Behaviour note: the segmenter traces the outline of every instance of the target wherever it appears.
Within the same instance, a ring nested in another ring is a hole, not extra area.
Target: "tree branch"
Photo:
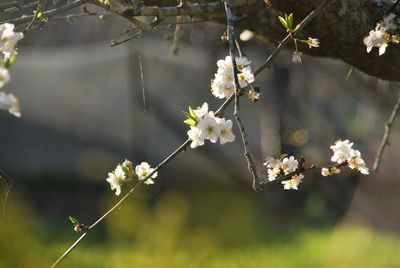
[[[140,181],[133,186],[119,201],[97,220],[93,224],[87,228],[84,232],[63,254],[51,267],[55,267],[63,261],[72,251],[76,246],[80,244],[87,235],[92,230],[100,223],[117,208],[122,204],[124,200],[132,194],[146,179],[151,177],[155,173],[162,169],[166,164],[172,160],[182,152],[186,150],[187,146],[190,144],[191,140],[189,138],[172,153],[160,163],[156,166],[153,172],[148,175],[145,179]],[[269,66],[273,60],[279,53],[284,47],[286,43],[283,43],[281,46],[276,48],[272,54],[276,56],[270,56],[263,65],[258,68],[254,73],[255,76],[266,68],[262,66]],[[221,117],[226,109],[233,100],[238,98],[237,94],[235,94],[230,97],[219,107],[215,113],[216,116]],[[305,26],[310,20],[304,21],[302,26]],[[325,5],[329,0],[324,1]],[[236,80],[235,84],[239,82]],[[239,120],[239,127],[240,125],[240,118]],[[241,132],[246,135],[244,131]],[[73,3],[79,2],[78,0]],[[235,64],[232,66],[236,66],[236,62]],[[253,166],[255,166],[253,161]],[[238,102],[235,103],[238,105]],[[234,59],[234,57],[231,58]]]
[[[89,2],[89,0],[77,0],[73,2],[47,11],[42,12],[46,16],[44,17],[50,18],[54,16],[65,12]],[[17,26],[22,24],[31,22],[36,16],[37,15],[30,15],[28,16],[23,16],[19,18],[9,20],[0,22],[0,24],[7,23],[11,23]]]
[[[216,2],[200,3],[193,4],[189,2],[175,6],[169,6],[165,7],[157,6],[140,6],[128,7],[122,12],[118,14],[128,19],[137,16],[152,16],[161,18],[181,16],[199,16],[201,17],[213,15],[217,15],[224,12],[224,4],[220,1],[214,1]],[[232,7],[236,8],[255,4],[258,0],[232,0]],[[96,0],[91,0],[91,3],[108,9],[111,7],[103,4]]]
[[[400,93],[397,101],[388,120],[385,124],[385,130],[380,146],[376,155],[373,167],[373,171],[377,172],[380,164],[383,153],[385,148],[389,143],[388,139],[393,125],[393,123],[398,113],[398,112],[400,105]]]

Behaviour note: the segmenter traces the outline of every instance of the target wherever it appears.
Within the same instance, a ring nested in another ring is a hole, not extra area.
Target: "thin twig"
[[[261,72],[266,68],[269,68],[271,63],[280,52],[293,38],[292,34],[288,34],[279,44],[277,47],[265,62],[256,70],[253,73],[255,76]],[[318,15],[329,2],[334,1],[332,0],[324,0],[321,4],[306,17],[302,20],[302,21],[296,28],[296,32],[300,31],[301,30],[313,19]]]
[[[50,267],[53,268],[59,264],[83,239],[85,236],[101,222],[111,213],[121,205],[125,199],[131,195],[141,184],[149,178],[156,172],[160,170],[170,161],[177,156],[180,152],[184,151],[191,141],[188,139],[172,153],[159,164],[155,168],[149,175],[142,180],[139,180],[121,199],[111,208],[96,221],[92,225],[88,227],[86,231],[73,243],[71,247],[67,249],[63,255]]]
[[[373,171],[377,172],[380,164],[383,153],[385,148],[389,143],[388,139],[393,125],[393,123],[398,113],[398,112],[400,105],[400,93],[397,101],[394,107],[388,120],[385,124],[385,130],[380,146],[376,155],[373,167]]]
[[[144,81],[144,75],[143,68],[142,59],[141,55],[138,56],[139,60],[140,76],[142,91],[143,109],[144,113],[147,113],[147,108],[146,95]]]
[[[173,55],[177,55],[178,52],[180,47],[180,42],[182,34],[182,24],[178,23],[182,20],[182,16],[177,16],[176,19],[176,23],[174,33],[173,43],[171,47],[171,52]]]
[[[47,11],[42,12],[46,18],[51,18],[51,17],[61,13],[65,12],[74,8],[82,5],[90,1],[88,0],[77,0],[73,2]],[[11,23],[15,25],[20,25],[25,23],[29,23],[36,15],[28,15],[30,16],[25,16],[18,18],[0,22],[0,24],[7,23]]]
[[[396,0],[387,11],[386,14],[387,15],[388,15],[394,11],[400,2],[400,0]]]
[[[253,187],[256,191],[259,179],[259,178],[253,155],[249,148],[249,141],[243,124],[240,117],[239,96],[241,89],[238,78],[238,68],[237,68],[234,50],[235,45],[234,26],[234,22],[235,18],[232,12],[231,7],[231,0],[225,0],[224,3],[226,13],[227,23],[227,38],[229,50],[229,54],[231,59],[232,69],[234,81],[234,92],[235,104],[234,115],[239,129],[244,150],[244,156],[247,162],[249,171],[251,172],[253,179]],[[239,47],[239,45],[236,41],[236,46]],[[241,54],[240,48],[240,54]]]

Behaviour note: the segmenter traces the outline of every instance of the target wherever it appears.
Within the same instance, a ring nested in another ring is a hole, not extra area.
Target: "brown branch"
[[[252,175],[253,179],[253,186],[254,190],[258,189],[257,184],[258,186],[259,177],[255,163],[253,155],[249,148],[249,141],[243,124],[240,117],[239,96],[241,92],[241,88],[238,79],[238,69],[236,63],[236,58],[234,50],[235,45],[239,48],[239,43],[235,42],[234,29],[234,22],[235,18],[232,12],[232,5],[231,0],[225,0],[224,3],[226,13],[227,23],[227,38],[229,50],[229,54],[231,59],[232,69],[234,81],[234,94],[235,104],[234,115],[239,129],[244,150],[244,156],[247,162],[249,171]]]
[[[266,68],[269,68],[271,63],[284,47],[293,39],[292,35],[288,34],[279,44],[272,54],[269,57],[258,69],[253,72],[255,76],[261,72]],[[320,5],[307,16],[301,22],[296,28],[295,32],[299,32],[300,31],[313,19],[318,15],[329,2],[334,1],[332,0],[323,0]]]
[[[275,183],[284,181],[289,180],[294,176],[298,175],[306,171],[316,168],[314,164],[308,167],[304,167],[304,163],[305,161],[304,157],[301,157],[298,162],[299,162],[299,167],[294,171],[285,175],[283,174],[277,177],[275,180],[269,181],[267,177],[265,176],[266,177],[262,180],[260,180],[257,186],[259,190],[263,190],[270,185]],[[337,166],[339,165],[334,165]]]
[[[118,14],[128,19],[133,17],[140,16],[152,16],[161,18],[181,16],[202,16],[210,14],[214,15],[224,12],[224,4],[220,1],[214,1],[216,2],[200,3],[196,4],[186,3],[182,5],[162,7],[154,6],[141,6],[139,7],[135,6],[132,8],[128,8]],[[255,0],[232,0],[232,7],[234,8],[256,4],[259,1]],[[91,3],[102,7],[110,10],[110,6],[102,4],[96,0],[91,0]]]
[[[376,155],[373,167],[373,171],[377,172],[380,164],[383,153],[385,148],[389,143],[388,139],[393,125],[393,123],[398,113],[398,112],[400,105],[400,93],[397,101],[388,120],[385,124],[385,130],[380,146]]]

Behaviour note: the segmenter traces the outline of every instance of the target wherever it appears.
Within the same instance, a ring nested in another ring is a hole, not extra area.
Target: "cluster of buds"
[[[230,56],[224,58],[217,61],[218,70],[214,78],[211,82],[211,88],[212,94],[216,97],[221,99],[228,98],[234,94],[234,82],[232,60]],[[255,81],[255,78],[252,72],[250,65],[251,62],[247,58],[242,56],[242,57],[235,57],[236,64],[238,71],[238,81],[241,88],[244,88]]]
[[[368,53],[370,53],[373,47],[379,48],[379,55],[384,54],[389,43],[391,42],[395,43],[399,43],[400,39],[399,35],[395,34],[390,34],[397,29],[396,14],[391,13],[385,17],[384,17],[382,21],[377,23],[375,29],[370,31],[368,36],[363,39],[364,44],[366,47]]]
[[[19,40],[20,40],[24,37],[23,33],[14,31],[14,24],[5,23],[0,25],[0,53],[3,54],[3,59],[1,59],[0,74],[0,88],[1,88],[10,81],[10,76],[8,68],[14,63],[17,52],[16,46]],[[0,109],[7,110],[12,114],[17,117],[21,116],[18,99],[11,93],[6,93],[2,91],[0,93]]]
[[[138,179],[140,181],[144,180],[144,184],[154,184],[154,181],[152,179],[156,178],[158,174],[154,170],[147,162],[143,162],[139,165],[137,165],[134,170],[132,162],[126,159],[122,164],[118,164],[114,171],[108,173],[108,178],[105,179],[110,185],[111,190],[115,190],[115,194],[118,196],[121,194],[122,186],[124,182],[134,179]]]
[[[232,142],[235,140],[235,136],[232,131],[232,121],[221,118],[215,116],[214,112],[208,110],[208,105],[209,104],[205,103],[201,106],[194,110],[189,106],[189,112],[183,112],[188,118],[183,122],[191,127],[187,133],[190,140],[192,141],[190,146],[193,148],[204,145],[205,140],[209,140],[213,143],[215,143],[219,140],[221,145],[222,145],[228,142]]]
[[[340,173],[340,167],[347,166],[351,169],[356,169],[361,173],[367,175],[369,174],[369,170],[364,160],[362,159],[360,151],[356,150],[352,148],[353,144],[348,140],[343,140],[345,141],[337,140],[334,145],[330,146],[334,153],[330,161],[337,163],[337,165],[330,167],[322,168],[320,173],[324,176],[328,176]]]
[[[292,156],[288,157],[283,155],[279,158],[275,158],[270,156],[266,158],[266,160],[263,165],[267,167],[268,175],[268,181],[275,181],[277,178],[294,173],[300,169],[303,161],[298,161]],[[305,176],[300,172],[291,176],[288,180],[280,181],[286,191],[291,189],[298,190],[298,186],[301,181]]]

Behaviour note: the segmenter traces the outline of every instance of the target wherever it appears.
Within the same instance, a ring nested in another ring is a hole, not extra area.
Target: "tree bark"
[[[370,54],[366,52],[366,47],[363,42],[363,38],[369,34],[370,30],[374,29],[376,24],[385,14],[390,8],[393,3],[389,0],[382,1],[366,0],[332,0],[318,16],[308,25],[302,30],[301,34],[304,38],[313,37],[320,39],[320,47],[309,50],[306,45],[300,49],[303,53],[320,56],[340,59],[369,75],[375,76],[381,79],[392,81],[400,81],[400,45],[396,44],[390,44],[385,53],[379,57],[377,49],[373,49]],[[296,0],[270,0],[270,8],[262,1],[253,6],[246,19],[239,23],[239,27],[249,29],[255,32],[257,36],[274,44],[276,44],[287,34],[280,23],[277,18],[278,14],[294,13],[295,23],[297,23],[318,6],[321,1],[317,0],[300,1]]]

